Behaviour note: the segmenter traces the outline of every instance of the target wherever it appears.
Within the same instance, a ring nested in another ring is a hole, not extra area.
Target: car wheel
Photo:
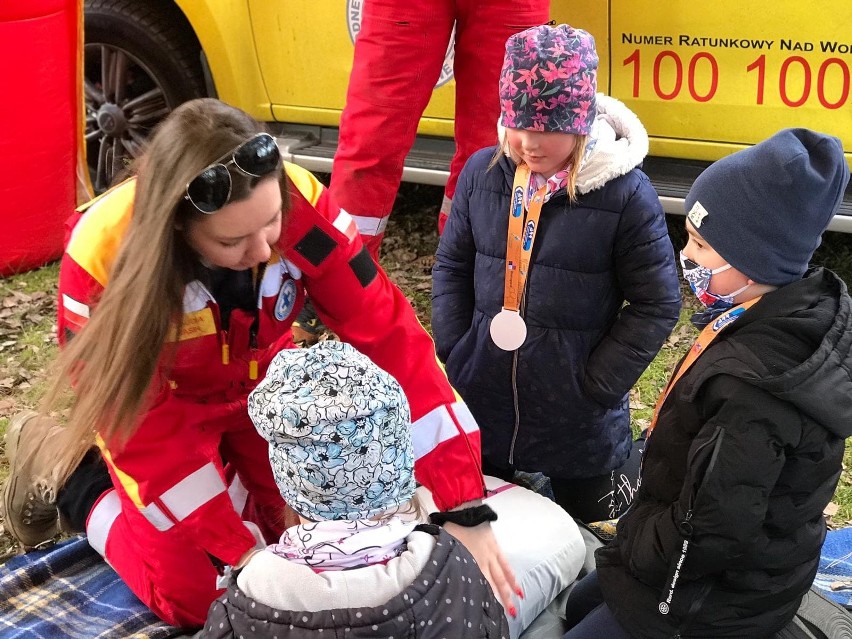
[[[155,125],[181,102],[205,95],[200,59],[200,47],[184,16],[173,3],[157,0],[84,0],[85,55],[86,151],[93,186],[98,193],[109,187],[116,178],[120,178],[132,160],[140,154],[145,140]]]

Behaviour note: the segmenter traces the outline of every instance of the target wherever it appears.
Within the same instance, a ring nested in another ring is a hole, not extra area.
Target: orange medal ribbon
[[[497,346],[504,350],[513,351],[522,345],[526,337],[526,326],[520,314],[520,308],[542,207],[546,191],[546,184],[539,188],[530,198],[526,208],[524,204],[524,196],[529,184],[531,170],[527,165],[522,163],[516,169],[509,212],[506,264],[504,284],[504,300],[502,309],[492,320],[490,328],[491,337]]]
[[[749,308],[760,300],[762,296],[758,296],[730,309],[706,326],[701,332],[688,353],[681,361],[679,366],[658,398],[650,425],[646,436],[650,436],[656,425],[662,406],[676,383],[705,351],[707,347],[724,329],[733,323]]]

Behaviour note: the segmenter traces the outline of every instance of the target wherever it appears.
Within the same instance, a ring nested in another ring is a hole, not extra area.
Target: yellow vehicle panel
[[[273,119],[271,108],[254,43],[254,33],[251,19],[245,4],[226,0],[175,0],[178,6],[186,16],[207,58],[219,98],[244,110],[257,119],[264,121]]]
[[[718,0],[711,4],[675,0],[664,5],[650,0],[612,0],[609,46],[612,81],[609,92],[624,101],[639,115],[652,137],[652,154],[710,160],[718,158],[722,148],[756,143],[783,127],[804,126],[840,135],[846,150],[852,150],[852,96],[850,92],[852,2],[821,2],[827,10],[822,16],[811,4],[790,0],[762,3],[758,12],[754,4],[740,0]]]
[[[344,105],[348,79],[352,64],[353,40],[359,32],[364,0],[338,0],[271,2],[264,0],[248,0],[259,61],[276,120],[337,127],[340,113]],[[419,127],[421,134],[452,136],[452,125],[455,82],[452,76],[453,47],[448,42],[448,54],[435,90]],[[567,7],[561,7],[553,11],[557,20],[567,20]]]
[[[552,19],[587,29],[595,36],[600,59],[599,88],[627,103],[640,117],[651,135],[651,154],[685,159],[714,160],[742,146],[754,143],[787,126],[806,126],[839,135],[852,165],[852,31],[852,3],[843,0],[821,3],[822,13],[812,6],[791,0],[762,3],[760,9],[743,0],[719,0],[711,4],[674,0],[663,5],[652,0],[591,0],[584,2],[552,1]],[[344,103],[353,54],[353,38],[358,34],[364,0],[245,0],[245,4],[219,0],[177,0],[203,46],[219,96],[262,119],[337,127]],[[418,129],[421,134],[451,137],[455,83],[451,75],[452,50],[450,46],[444,70]]]

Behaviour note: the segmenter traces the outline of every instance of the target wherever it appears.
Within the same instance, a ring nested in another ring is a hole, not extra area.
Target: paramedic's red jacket
[[[190,445],[177,449],[169,443],[183,423],[200,422],[211,404],[242,401],[257,382],[249,378],[255,361],[259,379],[276,351],[293,346],[290,328],[308,292],[322,320],[340,336],[392,374],[402,385],[410,402],[417,479],[432,491],[438,508],[446,509],[483,496],[479,431],[470,413],[451,388],[436,360],[433,344],[402,293],[366,253],[351,217],[335,206],[321,184],[305,169],[286,163],[285,168],[292,203],[278,247],[280,253],[269,260],[260,287],[261,306],[256,349],[249,348],[248,338],[251,314],[234,309],[227,333],[220,328],[218,305],[201,282],[192,282],[185,291],[183,324],[173,368],[159,376],[159,396],[124,449],[99,441],[125,507],[131,502],[157,530],[182,529],[190,532],[196,543],[224,562],[234,564],[254,542],[228,498],[220,464]],[[109,277],[109,272],[132,213],[135,179],[122,183],[80,210],[63,259],[59,290],[59,335],[63,342],[83,327]]]

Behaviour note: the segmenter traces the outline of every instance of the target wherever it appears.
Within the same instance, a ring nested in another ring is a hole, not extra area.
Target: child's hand
[[[487,580],[506,611],[513,617],[518,614],[512,600],[513,593],[523,598],[523,593],[515,579],[514,573],[499,546],[493,533],[490,522],[483,523],[473,527],[464,527],[447,521],[443,526],[446,531],[458,539],[474,557]]]

